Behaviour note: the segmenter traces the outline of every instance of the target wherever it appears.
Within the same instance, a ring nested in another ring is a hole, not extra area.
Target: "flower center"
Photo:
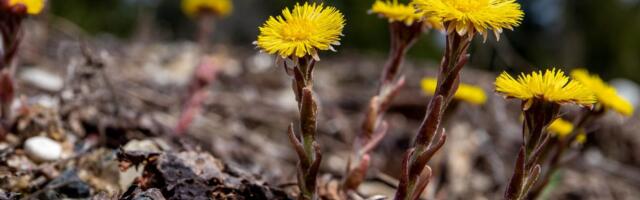
[[[285,40],[292,41],[296,41],[307,40],[312,34],[312,30],[314,29],[313,24],[312,25],[309,21],[303,20],[297,20],[295,21],[290,21],[287,27],[283,29],[282,34],[282,35]]]

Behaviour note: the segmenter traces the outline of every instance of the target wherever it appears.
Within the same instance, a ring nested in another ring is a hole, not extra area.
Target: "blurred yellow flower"
[[[46,3],[46,1],[44,0],[9,0],[8,3],[8,5],[12,7],[16,5],[21,4],[25,6],[28,14],[35,15],[39,14],[43,9]]]
[[[561,118],[559,118],[555,120],[547,127],[547,130],[556,136],[561,139],[566,137],[570,135],[573,131],[574,130],[574,126],[572,123]],[[580,129],[578,133],[575,137],[574,141],[578,143],[579,144],[584,144],[586,141],[586,134],[583,129]]]
[[[417,9],[427,17],[437,17],[444,23],[448,32],[456,31],[460,35],[471,34],[478,32],[486,36],[487,32],[492,30],[497,38],[504,29],[512,29],[520,24],[524,14],[519,5],[515,0],[413,0],[413,3]]]
[[[429,28],[437,30],[444,31],[444,26],[440,18],[434,17],[428,17],[425,19],[423,19],[426,24]]]
[[[570,80],[561,70],[551,69],[544,72],[540,71],[529,74],[522,74],[515,79],[507,73],[504,72],[498,76],[495,82],[496,92],[508,98],[517,98],[528,102],[534,99],[539,99],[550,102],[559,103],[573,103],[584,106],[590,106],[596,102],[596,98],[591,91],[578,82]]]
[[[574,127],[572,123],[561,118],[558,118],[552,122],[547,128],[547,130],[555,134],[560,138],[563,138],[570,134],[573,131]]]
[[[633,105],[629,102],[617,94],[616,89],[612,87],[605,82],[596,75],[591,75],[587,70],[583,69],[575,69],[570,73],[573,79],[579,82],[594,93],[598,100],[604,107],[612,109],[621,114],[627,116],[631,116],[634,111]]]
[[[264,51],[270,54],[277,54],[284,58],[292,56],[299,57],[303,57],[310,54],[314,59],[318,60],[317,50],[334,50],[332,45],[339,45],[339,42],[345,22],[344,16],[335,8],[330,6],[324,7],[323,4],[310,3],[305,3],[304,5],[296,4],[292,10],[285,8],[282,12],[282,16],[270,17],[259,29],[260,33],[255,44]]]
[[[584,144],[586,142],[587,138],[586,133],[583,131],[582,131],[577,135],[576,136],[575,141],[579,144]]]
[[[232,4],[230,0],[182,0],[182,9],[185,14],[191,17],[196,17],[202,12],[210,12],[218,16],[226,16],[230,14],[232,10]]]
[[[481,105],[485,103],[487,98],[485,92],[482,88],[476,86],[464,84],[461,83],[458,88],[458,89],[454,95],[454,99],[464,101],[476,105]],[[425,78],[421,80],[421,86],[424,92],[430,95],[434,95],[437,85],[437,80],[432,78]]]
[[[420,21],[422,17],[422,15],[416,12],[415,7],[399,3],[397,0],[376,0],[372,7],[369,11],[370,13],[374,13],[386,18],[391,22],[402,22],[409,26],[415,22]]]

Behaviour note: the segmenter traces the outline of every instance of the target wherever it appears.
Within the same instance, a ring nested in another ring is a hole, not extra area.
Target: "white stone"
[[[131,140],[122,147],[126,151],[134,151],[155,152],[160,152],[159,148],[154,141],[150,140]],[[119,183],[120,189],[125,190],[133,183],[136,178],[141,176],[143,171],[143,167],[138,168],[136,167],[131,167],[124,171],[120,171],[119,176]]]
[[[2,151],[10,147],[9,146],[7,143],[1,142],[0,145],[0,151]]]
[[[135,151],[154,152],[160,152],[160,150],[156,144],[151,140],[134,140],[130,140],[130,141],[122,147],[126,151]]]
[[[55,92],[61,90],[64,84],[64,82],[62,78],[56,74],[41,69],[35,68],[28,68],[23,70],[20,74],[20,79],[21,79],[41,89],[46,90],[51,92]]]
[[[136,178],[141,176],[143,171],[143,167],[129,167],[126,171],[121,171],[119,169],[119,174],[118,183],[122,191],[126,191],[131,185],[135,180]]]
[[[39,162],[54,161],[60,159],[62,152],[62,146],[57,142],[47,137],[41,136],[38,136],[29,138],[25,141],[24,146],[25,151],[29,157],[35,161]]]

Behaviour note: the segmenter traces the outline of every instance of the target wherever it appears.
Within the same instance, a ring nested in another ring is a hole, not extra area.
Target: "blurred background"
[[[600,74],[606,80],[617,77],[626,78],[640,82],[640,12],[640,0],[519,0],[526,14],[522,25],[515,31],[507,31],[501,38],[502,42],[496,43],[493,37],[481,48],[476,48],[483,42],[477,39],[472,47],[471,67],[491,70],[526,71],[553,66],[568,67],[586,67],[591,71]],[[130,39],[139,33],[136,24],[147,23],[152,27],[154,40],[186,40],[194,35],[195,25],[180,11],[180,1],[172,0],[105,0],[97,1],[75,0],[51,1],[51,13],[74,23],[91,34]],[[338,50],[373,55],[385,54],[388,47],[387,21],[366,13],[374,0],[326,0],[325,3],[338,7],[346,16],[347,20],[342,45]],[[238,0],[234,2],[234,10],[231,15],[220,20],[215,30],[215,42],[224,43],[247,49],[253,48],[251,42],[255,40],[259,26],[271,15],[277,15],[283,7],[295,5],[295,0]],[[409,52],[413,59],[439,59],[443,37],[440,33],[427,35]]]
[[[201,90],[210,92],[186,134],[195,142],[189,143],[172,136],[191,91],[190,84],[201,73],[193,71],[201,60],[200,49],[194,41],[197,36],[197,22],[183,14],[179,0],[49,0],[44,13],[29,20],[17,70],[22,104],[34,107],[15,123],[29,125],[23,130],[16,130],[11,145],[21,148],[22,141],[42,133],[51,124],[65,128],[47,133],[67,148],[61,158],[78,157],[83,161],[70,164],[60,161],[60,170],[74,168],[91,187],[85,187],[87,196],[103,190],[113,194],[128,190],[137,174],[120,171],[113,152],[122,145],[126,151],[155,149],[170,154],[174,150],[199,152],[200,147],[232,168],[257,175],[269,185],[289,191],[295,180],[296,159],[284,131],[289,123],[298,121],[297,104],[291,91],[290,82],[280,68],[274,67],[274,56],[259,53],[252,43],[258,35],[258,28],[268,17],[280,14],[282,9],[304,0],[234,0],[232,15],[216,20],[210,43],[214,52],[207,56],[219,64],[215,82]],[[640,0],[518,0],[526,14],[523,23],[513,31],[505,31],[498,42],[491,36],[485,44],[478,36],[470,48],[471,60],[462,73],[462,81],[482,88],[487,94],[487,103],[479,106],[458,101],[450,106],[444,121],[450,139],[431,164],[437,176],[426,193],[432,199],[500,199],[511,171],[521,140],[520,102],[505,99],[493,93],[495,76],[502,71],[514,73],[557,67],[568,69],[583,67],[609,81],[638,108],[640,97]],[[347,24],[337,53],[321,52],[322,61],[316,72],[315,90],[320,99],[319,137],[326,156],[322,168],[324,181],[338,180],[345,168],[352,143],[388,52],[389,34],[387,21],[367,12],[374,0],[327,0],[322,2],[337,7],[346,15]],[[578,146],[567,162],[567,169],[559,174],[549,199],[636,199],[640,194],[640,114],[625,118],[610,111],[587,129],[590,133],[584,146]],[[385,116],[391,126],[389,133],[376,149],[368,180],[360,189],[364,195],[393,195],[402,155],[412,142],[425,113],[428,97],[419,85],[421,78],[436,74],[444,43],[444,34],[431,30],[411,49],[403,70],[408,82]],[[31,170],[33,163],[22,154],[13,154],[19,169],[17,175],[0,180],[0,189],[7,188],[28,194],[46,187],[48,182],[31,181],[64,177]],[[562,111],[564,119],[573,120],[580,109],[576,106],[566,106]],[[35,186],[16,187],[23,183],[35,182]]]

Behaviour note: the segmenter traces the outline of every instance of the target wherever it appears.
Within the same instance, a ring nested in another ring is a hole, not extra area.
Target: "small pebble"
[[[51,92],[55,92],[61,90],[64,84],[63,79],[58,75],[41,69],[35,68],[25,68],[20,75],[20,79],[21,79],[32,84],[40,89],[46,90]]]
[[[161,152],[160,148],[155,144],[153,140],[130,140],[127,144],[122,147],[126,151],[133,151],[154,152]],[[119,171],[118,183],[120,187],[123,191],[127,190],[137,177],[140,177],[142,174],[143,168],[132,167],[124,171]]]
[[[160,150],[158,146],[151,140],[134,140],[130,140],[130,141],[122,147],[126,151],[135,151],[154,152],[160,152]]]
[[[50,161],[54,161],[60,159],[62,152],[62,146],[57,142],[47,137],[41,136],[35,136],[37,137],[32,137],[26,140],[24,145],[25,151],[29,157],[35,161],[42,162]]]

